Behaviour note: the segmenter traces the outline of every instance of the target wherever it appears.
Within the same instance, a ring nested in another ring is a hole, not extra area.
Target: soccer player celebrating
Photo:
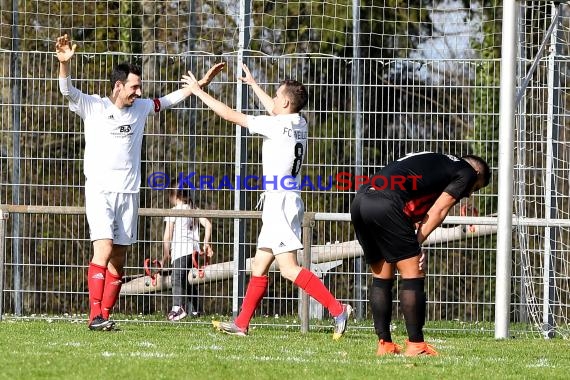
[[[83,119],[85,126],[85,154],[84,161],[86,212],[94,254],[88,269],[88,282],[90,313],[88,324],[90,330],[112,330],[115,322],[109,320],[109,315],[119,296],[127,248],[136,241],[139,200],[141,151],[143,134],[147,118],[182,101],[191,94],[190,89],[184,88],[156,99],[142,99],[141,68],[129,63],[118,64],[111,73],[111,94],[107,97],[85,94],[72,85],[70,75],[70,61],[77,48],[66,34],[56,39],[56,55],[59,62],[59,90],[69,102],[69,108]],[[225,63],[219,63],[211,68],[197,87],[208,84],[224,67]]]
[[[269,115],[249,116],[236,111],[202,91],[194,76],[189,72],[182,80],[203,102],[217,114],[226,120],[246,128],[252,133],[263,135],[262,156],[263,176],[264,182],[262,228],[258,237],[257,249],[251,270],[251,276],[239,315],[233,322],[224,322],[214,321],[214,326],[224,333],[242,336],[247,335],[250,322],[257,307],[267,291],[268,283],[268,272],[273,260],[277,261],[282,276],[293,282],[328,309],[335,320],[333,339],[339,339],[345,332],[348,319],[352,311],[351,305],[340,303],[314,274],[297,263],[296,251],[303,247],[301,240],[301,223],[303,218],[304,206],[298,187],[301,178],[300,171],[306,150],[307,138],[307,122],[299,113],[308,101],[308,95],[304,85],[294,80],[284,80],[273,98],[263,91],[255,81],[246,65],[242,65],[245,76],[239,80],[251,86],[265,108]]]
[[[401,276],[400,304],[405,320],[408,337],[405,356],[427,355],[436,356],[438,351],[424,341],[423,328],[425,322],[426,300],[424,289],[424,259],[421,246],[431,232],[440,225],[450,210],[459,200],[488,185],[490,177],[489,165],[481,158],[471,155],[462,157],[428,152],[407,155],[389,164],[374,175],[370,182],[359,189],[351,206],[351,219],[358,239],[363,249],[366,261],[370,266],[373,277],[370,299],[375,329],[378,339],[377,355],[400,353],[401,347],[393,342],[390,331],[392,311],[392,290],[396,268]]]

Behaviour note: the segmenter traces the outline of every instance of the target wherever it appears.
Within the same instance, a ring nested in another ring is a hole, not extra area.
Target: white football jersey
[[[139,192],[141,179],[140,166],[143,135],[147,116],[155,114],[155,102],[151,99],[136,99],[132,106],[120,109],[115,106],[108,97],[102,98],[98,95],[88,95],[82,93],[77,104],[70,100],[69,108],[83,119],[85,127],[85,141],[84,172],[86,179],[86,186],[113,192],[134,193]]]
[[[268,116],[247,116],[248,131],[263,135],[262,157],[263,167],[263,191],[298,191],[301,183],[301,168],[306,153],[308,133],[306,120],[297,113]]]
[[[171,244],[171,262],[183,256],[190,255],[195,251],[200,251],[200,243],[199,222],[198,218],[184,217],[165,217],[164,221],[174,223],[174,229]],[[188,203],[174,206],[172,209],[177,210],[188,210],[192,209]]]

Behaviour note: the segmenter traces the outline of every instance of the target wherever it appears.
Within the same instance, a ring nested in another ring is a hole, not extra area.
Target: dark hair
[[[194,207],[194,203],[192,198],[191,191],[188,187],[184,187],[184,183],[180,184],[176,182],[174,182],[172,187],[170,191],[170,196],[174,197],[181,200],[185,203],[189,205],[193,208]]]
[[[142,72],[140,67],[131,63],[125,62],[116,66],[111,73],[110,80],[111,84],[111,88],[113,89],[117,81],[122,81],[120,82],[125,83],[129,74],[133,74],[138,76],[142,76]]]
[[[289,79],[281,81],[281,85],[284,86],[284,94],[288,97],[291,104],[294,112],[298,112],[303,109],[306,105],[308,101],[308,93],[306,87],[301,83],[295,80]]]
[[[468,161],[470,160],[476,162],[480,167],[482,171],[481,175],[483,175],[484,181],[483,187],[487,186],[489,184],[491,175],[490,167],[486,161],[480,157],[475,155],[466,155],[461,158]]]

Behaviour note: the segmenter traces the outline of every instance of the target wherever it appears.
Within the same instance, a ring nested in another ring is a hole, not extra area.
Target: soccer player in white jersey
[[[69,108],[83,119],[85,127],[85,149],[84,164],[86,204],[86,212],[94,254],[88,270],[88,282],[90,313],[88,325],[91,330],[113,330],[114,322],[109,320],[110,311],[116,302],[120,291],[127,247],[136,241],[137,223],[141,175],[140,171],[142,140],[147,117],[151,116],[180,102],[191,94],[189,89],[183,88],[156,99],[142,99],[141,72],[138,66],[127,63],[118,65],[111,73],[111,94],[107,97],[85,94],[72,85],[70,75],[70,61],[77,47],[66,34],[56,39],[56,55],[59,61],[59,90],[69,102]],[[199,87],[208,84],[224,67],[225,63],[219,63],[211,68],[200,82]]]
[[[328,309],[335,320],[333,339],[338,339],[345,333],[347,321],[352,311],[351,305],[342,304],[335,298],[317,276],[297,263],[297,250],[303,247],[301,240],[301,224],[305,208],[298,189],[301,178],[300,172],[307,145],[307,122],[299,113],[308,101],[308,95],[304,85],[294,80],[283,80],[273,99],[259,87],[247,67],[243,65],[244,76],[241,81],[251,86],[265,108],[269,115],[255,116],[247,116],[232,109],[204,92],[191,72],[182,76],[182,80],[207,106],[224,119],[246,128],[251,132],[263,136],[262,158],[263,164],[263,225],[258,238],[257,250],[252,265],[250,279],[239,315],[233,322],[224,322],[214,321],[214,326],[223,332],[234,335],[243,336],[247,335],[250,322],[257,307],[267,291],[268,285],[268,272],[273,260],[277,261],[282,276],[293,282]]]

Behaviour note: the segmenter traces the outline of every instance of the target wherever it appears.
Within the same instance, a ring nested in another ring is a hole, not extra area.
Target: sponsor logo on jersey
[[[130,125],[121,125],[117,127],[116,127],[111,134],[115,137],[124,138],[133,135],[133,127]]]

